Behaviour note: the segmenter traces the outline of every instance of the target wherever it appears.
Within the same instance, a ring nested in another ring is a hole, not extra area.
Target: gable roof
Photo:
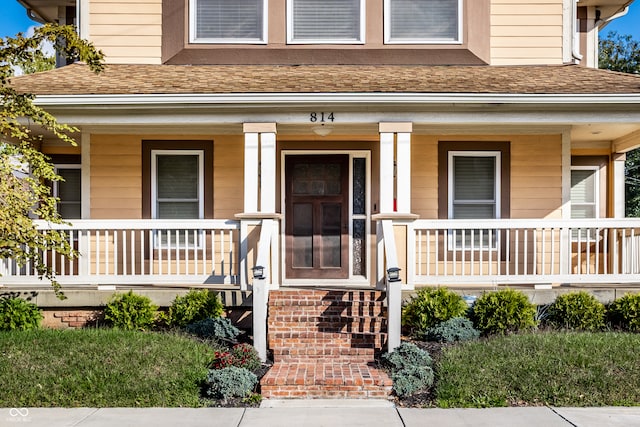
[[[613,94],[640,94],[640,76],[570,65],[512,66],[423,66],[285,65],[214,65],[107,65],[103,73],[96,75],[83,64],[77,63],[54,70],[12,78],[11,83],[16,90],[37,95],[104,95],[185,94],[298,93],[363,93],[534,94],[584,95]]]

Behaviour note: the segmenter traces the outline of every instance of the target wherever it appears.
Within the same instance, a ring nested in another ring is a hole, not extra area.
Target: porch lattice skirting
[[[273,353],[274,365],[261,381],[262,395],[266,398],[390,398],[392,383],[386,373],[376,368],[374,362],[374,354],[383,348],[386,337],[386,323],[384,302],[384,293],[371,291],[325,290],[282,290],[271,292],[269,300],[268,329],[268,344]]]

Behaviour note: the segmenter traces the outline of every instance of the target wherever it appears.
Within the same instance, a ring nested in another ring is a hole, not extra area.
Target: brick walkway
[[[375,353],[382,348],[385,337],[386,321],[383,303],[384,295],[380,292],[367,291],[309,290],[284,290],[271,292],[269,306],[269,345],[274,355],[274,365],[261,381],[262,393],[264,398],[389,398],[392,382],[386,374],[373,365]]]

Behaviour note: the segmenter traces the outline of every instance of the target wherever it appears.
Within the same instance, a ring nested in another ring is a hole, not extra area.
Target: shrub
[[[486,293],[477,299],[472,309],[472,318],[475,328],[484,334],[502,334],[535,327],[536,308],[523,293],[510,289],[506,289],[498,291]]]
[[[632,332],[640,332],[640,294],[626,294],[626,295],[612,302],[609,307],[610,317],[614,324]]]
[[[425,339],[431,341],[443,342],[448,343],[452,342],[473,340],[479,338],[480,332],[473,327],[473,323],[468,319],[463,317],[455,317],[443,322],[436,326],[428,329],[425,335]]]
[[[144,330],[153,325],[158,307],[152,303],[148,297],[135,294],[131,290],[127,293],[123,294],[115,294],[106,306],[104,311],[105,319],[115,327],[124,330]]]
[[[209,318],[187,325],[185,329],[189,333],[204,339],[213,339],[223,341],[235,342],[236,338],[240,334],[240,330],[233,325],[229,319],[222,317],[217,317],[215,318]]]
[[[30,330],[39,328],[41,321],[43,317],[40,311],[36,305],[21,298],[0,298],[0,331],[21,330]]]
[[[557,297],[553,304],[549,307],[547,321],[550,324],[558,328],[580,329],[581,330],[596,331],[602,329],[605,325],[605,306],[601,303],[592,295],[584,291],[564,294]]]
[[[210,363],[210,368],[215,369],[221,369],[232,366],[243,368],[254,371],[261,366],[261,362],[255,348],[249,344],[239,344],[232,347],[230,351],[216,351],[214,354],[214,360]]]
[[[403,310],[402,317],[402,324],[410,329],[414,335],[421,336],[425,333],[427,329],[451,318],[464,315],[467,310],[467,305],[462,297],[454,292],[444,288],[432,289],[426,288],[420,290],[406,305]]]
[[[234,397],[245,397],[249,395],[255,387],[258,381],[256,375],[244,368],[231,366],[223,369],[215,370],[210,370],[206,380],[207,386],[206,394],[217,399],[228,399]]]
[[[393,381],[393,389],[397,396],[401,397],[413,395],[414,393],[425,390],[432,386],[434,381],[434,374],[432,368],[427,366],[413,366],[394,373],[391,377]]]
[[[432,365],[432,360],[428,352],[419,348],[415,344],[404,342],[391,353],[384,353],[382,356],[382,363],[393,372],[401,371],[407,368],[422,366],[426,366],[428,367]]]
[[[218,295],[205,289],[199,290],[192,289],[185,296],[176,296],[169,309],[169,325],[183,327],[188,324],[212,317],[220,317],[223,312],[223,305]]]

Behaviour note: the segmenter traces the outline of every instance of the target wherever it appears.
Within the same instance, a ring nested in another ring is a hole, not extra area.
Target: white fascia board
[[[128,95],[43,95],[36,96],[35,103],[40,106],[70,107],[85,106],[156,107],[169,106],[222,105],[254,106],[278,104],[288,106],[322,103],[331,103],[343,105],[368,103],[373,104],[405,105],[416,104],[506,104],[519,105],[548,104],[565,105],[640,104],[640,94],[604,94],[592,95],[572,94],[568,95],[558,94],[435,94],[413,93],[350,93],[346,94],[326,93],[300,93],[286,94],[274,93],[248,94],[162,94]]]

